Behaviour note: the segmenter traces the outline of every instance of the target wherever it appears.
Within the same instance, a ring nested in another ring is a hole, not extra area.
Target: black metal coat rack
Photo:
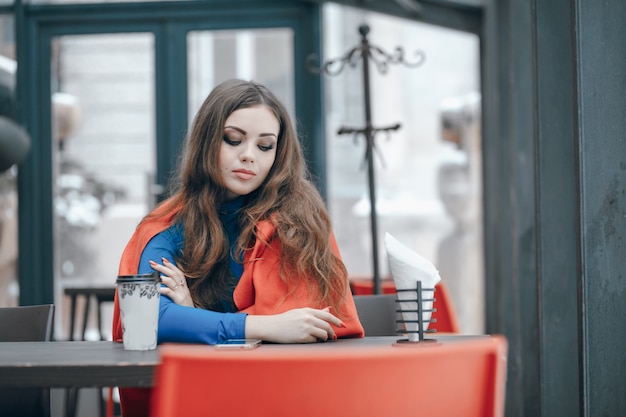
[[[350,50],[341,57],[327,61],[322,67],[317,69],[312,66],[315,56],[310,56],[308,62],[309,71],[331,75],[336,75],[342,72],[347,63],[350,67],[356,67],[357,63],[362,59],[364,99],[365,123],[364,128],[342,127],[338,130],[337,135],[352,134],[356,136],[364,135],[366,145],[365,160],[367,164],[370,210],[370,222],[372,242],[373,280],[373,294],[380,294],[381,290],[380,273],[378,254],[378,232],[376,206],[376,197],[375,174],[373,155],[375,144],[374,139],[377,133],[382,132],[390,133],[399,129],[401,125],[397,123],[390,126],[376,128],[372,126],[371,107],[370,78],[369,61],[373,62],[380,73],[385,75],[390,64],[402,64],[408,67],[416,67],[424,63],[425,55],[420,51],[416,52],[417,61],[409,62],[405,60],[403,48],[397,47],[391,54],[376,46],[369,43],[367,36],[370,30],[368,25],[362,24],[358,29],[361,36],[361,43]]]

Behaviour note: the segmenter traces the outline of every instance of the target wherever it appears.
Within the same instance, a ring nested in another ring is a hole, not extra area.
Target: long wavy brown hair
[[[331,229],[330,219],[324,203],[316,187],[312,184],[296,131],[284,106],[265,86],[252,81],[230,80],[217,86],[204,101],[195,118],[179,163],[179,173],[170,202],[181,207],[175,219],[184,225],[184,244],[181,258],[176,261],[185,274],[196,306],[207,309],[217,309],[228,292],[229,270],[228,265],[229,255],[239,259],[243,252],[253,246],[256,240],[256,224],[262,220],[270,220],[275,226],[275,238],[279,239],[281,250],[279,269],[280,276],[287,285],[299,280],[310,286],[313,305],[331,305],[339,309],[348,286],[346,267],[330,247]],[[263,104],[271,110],[280,123],[275,162],[263,184],[248,196],[239,218],[242,231],[237,243],[237,253],[229,254],[229,244],[218,214],[221,205],[225,202],[226,191],[221,179],[218,162],[219,152],[223,142],[225,120],[236,110]]]

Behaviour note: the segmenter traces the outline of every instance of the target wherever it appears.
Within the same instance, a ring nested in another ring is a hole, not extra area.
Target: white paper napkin
[[[441,279],[437,270],[431,262],[416,252],[400,242],[387,232],[385,238],[385,244],[390,270],[396,289],[417,289],[417,280],[421,281],[422,288],[433,288]],[[399,310],[417,310],[416,302],[410,301],[403,302],[402,300],[416,300],[416,291],[397,291]],[[418,323],[406,322],[405,327],[408,332],[409,341],[419,341]],[[406,321],[417,321],[418,317],[416,312],[402,312],[402,318]],[[434,291],[422,291],[422,299],[433,299]],[[432,309],[433,301],[423,301],[422,305],[423,311]],[[422,315],[424,321],[429,320],[432,313],[424,311]],[[424,331],[428,330],[428,322],[424,322]]]

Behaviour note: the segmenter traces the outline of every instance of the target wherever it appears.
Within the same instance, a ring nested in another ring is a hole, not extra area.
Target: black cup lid
[[[148,282],[160,282],[161,280],[159,273],[155,271],[156,272],[145,274],[121,275],[117,277],[116,283],[120,284],[121,283],[125,283]]]

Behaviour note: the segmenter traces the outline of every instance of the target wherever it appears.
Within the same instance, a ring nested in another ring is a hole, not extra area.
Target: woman
[[[126,247],[120,265],[120,275],[158,271],[162,277],[158,341],[216,344],[227,339],[254,338],[280,343],[306,343],[346,337],[362,337],[363,333],[349,288],[346,269],[340,257],[323,200],[309,179],[300,145],[286,109],[266,87],[253,82],[230,80],[219,85],[210,93],[197,114],[183,154],[176,192],[142,221]],[[149,390],[120,390],[123,416],[148,415]],[[114,341],[122,340],[121,322],[116,299],[113,328]]]

